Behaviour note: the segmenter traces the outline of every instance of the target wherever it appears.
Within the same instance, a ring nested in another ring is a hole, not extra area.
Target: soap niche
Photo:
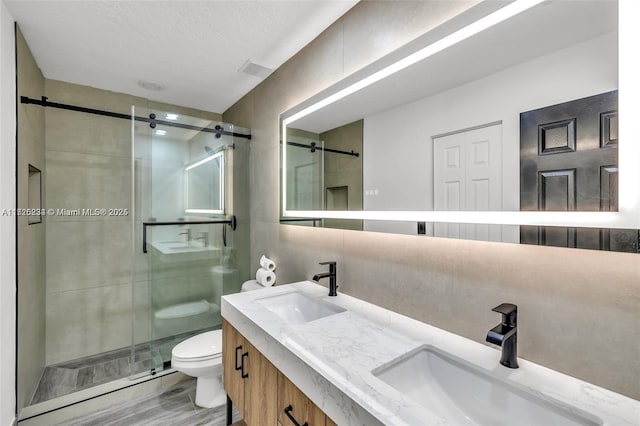
[[[27,194],[29,214],[27,216],[29,225],[33,224],[42,223],[42,186],[41,171],[37,168],[30,164],[28,166],[28,192]]]

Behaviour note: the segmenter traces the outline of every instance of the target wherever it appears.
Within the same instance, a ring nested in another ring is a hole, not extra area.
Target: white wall
[[[0,343],[0,412],[0,424],[5,425],[13,424],[15,412],[15,301],[15,217],[0,216]],[[10,209],[16,206],[15,189],[15,115],[15,68],[14,23],[3,2],[0,5],[0,165],[0,209]]]
[[[421,100],[366,118],[364,128],[364,210],[431,210],[433,206],[432,136],[499,121],[503,122],[503,210],[519,210],[519,114],[526,111],[617,89],[617,68],[610,65],[617,63],[617,51],[609,47],[616,44],[615,35],[609,34],[572,46]],[[416,223],[366,221],[364,230],[416,234]]]

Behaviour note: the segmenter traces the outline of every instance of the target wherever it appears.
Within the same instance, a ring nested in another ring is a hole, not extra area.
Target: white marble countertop
[[[542,400],[585,414],[597,424],[636,426],[640,424],[640,402],[525,360],[519,359],[520,369],[505,368],[498,363],[500,351],[344,294],[329,298],[326,288],[310,281],[305,281],[222,297],[222,316],[237,329],[262,353],[332,419],[340,425],[442,425],[455,424],[384,383],[370,372],[413,350],[428,347],[450,355],[512,386],[534,394]],[[301,324],[288,323],[256,300],[293,291],[344,308],[343,312]]]

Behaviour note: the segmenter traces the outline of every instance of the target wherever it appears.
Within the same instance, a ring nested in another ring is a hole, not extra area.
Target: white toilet
[[[195,403],[199,406],[209,408],[220,406],[226,402],[226,393],[223,388],[222,377],[222,331],[220,329],[199,334],[180,343],[172,349],[172,368],[185,374],[197,378]]]
[[[176,370],[197,379],[195,404],[199,406],[209,408],[220,406],[226,402],[226,393],[223,387],[222,378],[222,330],[215,330],[196,335],[180,343],[173,348],[171,366]],[[254,289],[265,288],[253,281],[243,284],[241,292],[250,291]]]

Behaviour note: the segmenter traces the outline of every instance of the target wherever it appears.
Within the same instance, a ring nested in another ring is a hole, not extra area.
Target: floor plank
[[[196,406],[193,401],[195,400],[196,380],[192,379],[179,383],[163,391],[135,399],[123,404],[114,405],[70,420],[58,425],[63,426],[98,426],[143,425],[171,425],[192,426],[204,425],[215,426],[226,426],[226,405],[208,409]],[[234,421],[239,420],[239,414],[234,409]]]

